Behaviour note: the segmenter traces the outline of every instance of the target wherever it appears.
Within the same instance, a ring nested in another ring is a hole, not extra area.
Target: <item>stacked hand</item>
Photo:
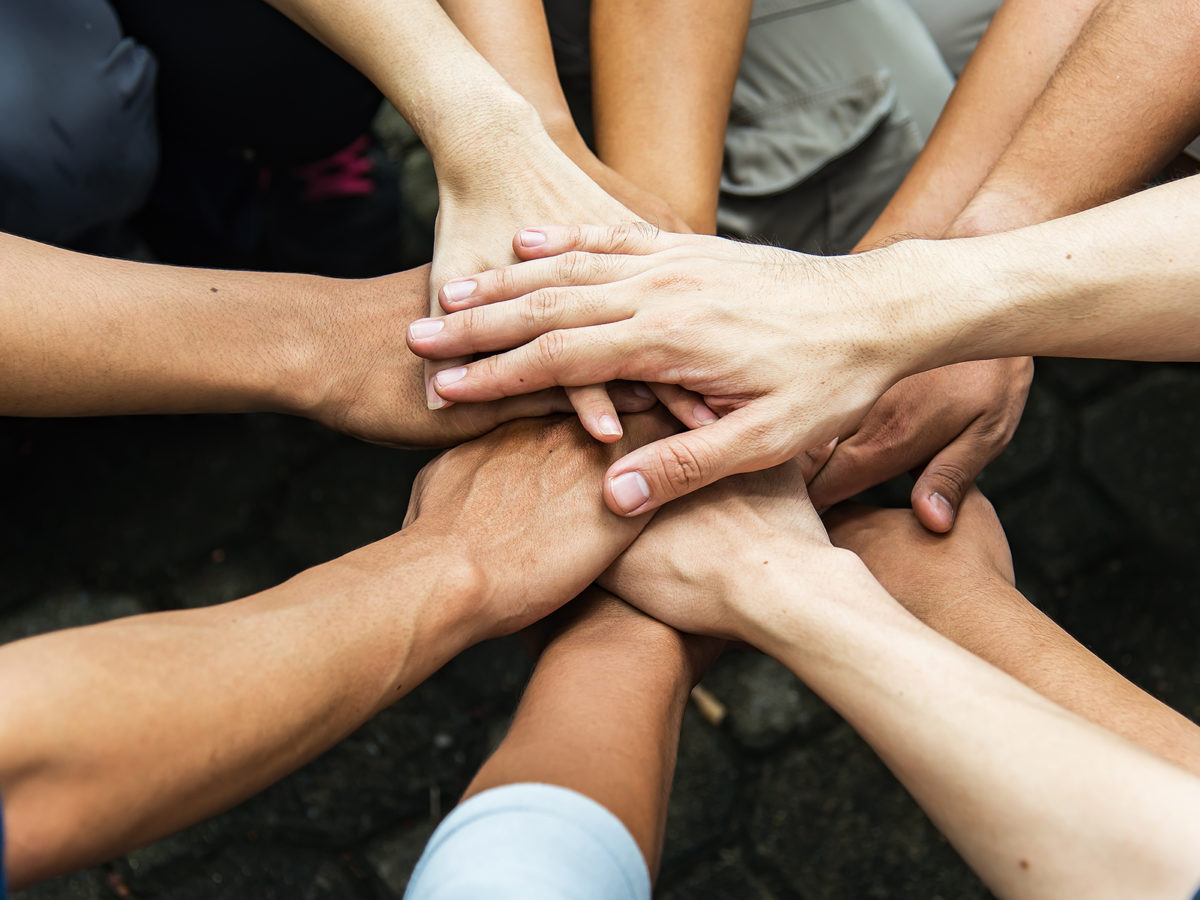
[[[428,266],[372,280],[340,283],[344,290],[328,295],[318,291],[291,304],[288,312],[298,320],[294,345],[306,359],[300,368],[307,374],[296,381],[285,409],[366,441],[400,447],[432,447],[452,445],[478,436],[509,420],[570,412],[573,406],[560,389],[541,391],[492,403],[468,404],[434,412],[427,407],[421,374],[424,361],[410,352],[404,342],[404,324],[423,314],[427,306]],[[621,412],[645,411],[655,402],[648,392],[627,384],[616,384],[610,387],[614,403]]]
[[[609,469],[604,492],[610,508],[623,515],[638,514],[731,474],[770,467],[839,435],[850,434],[873,403],[897,379],[922,366],[913,362],[907,322],[876,295],[871,257],[828,260],[713,238],[657,234],[644,225],[619,228],[547,228],[519,234],[515,246],[524,257],[547,257],[474,277],[469,295],[442,293],[443,308],[452,312],[432,335],[415,322],[408,341],[414,352],[429,359],[441,359],[517,347],[508,352],[440,373],[434,384],[440,395],[457,402],[493,400],[556,385],[592,384],[618,378],[673,383],[701,395],[720,420],[636,450]]]
[[[449,315],[435,333],[416,323],[408,342],[415,353],[433,359],[514,348],[508,352],[442,373],[433,385],[442,396],[458,402],[492,400],[558,384],[570,386],[618,377],[675,384],[695,392],[722,418],[679,417],[693,430],[645,448],[618,462],[607,474],[605,497],[615,513],[638,514],[727,475],[769,467],[836,436],[845,441],[813,486],[814,500],[824,507],[902,472],[930,463],[913,491],[914,507],[926,528],[949,531],[959,501],[980,469],[1004,448],[1019,419],[1030,377],[1029,360],[978,362],[933,371],[954,335],[944,309],[908,284],[895,260],[903,253],[919,266],[919,249],[897,247],[859,257],[827,259],[710,238],[661,234],[636,225],[607,229],[587,227],[529,229],[518,234],[514,247],[527,263],[475,276],[440,298]]]

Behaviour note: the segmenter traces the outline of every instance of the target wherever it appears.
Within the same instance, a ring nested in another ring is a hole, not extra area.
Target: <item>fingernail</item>
[[[943,512],[944,512],[948,523],[952,524],[954,520],[955,514],[954,508],[944,496],[937,492],[931,493],[931,502]]]
[[[443,287],[443,296],[448,300],[453,302],[463,300],[472,295],[475,291],[477,287],[477,283],[473,280],[459,280],[446,283]]]
[[[426,318],[424,319],[419,319],[411,323],[409,327],[409,337],[413,340],[420,340],[426,338],[431,337],[441,331],[444,327],[444,320],[440,318]]]
[[[434,390],[432,381],[426,383],[427,395],[427,408],[431,410],[441,409],[447,402]]]
[[[438,372],[434,377],[434,382],[438,388],[447,386],[459,381],[467,375],[467,367],[455,367]]]
[[[617,419],[610,415],[602,415],[598,421],[598,429],[601,435],[619,435],[623,432]]]
[[[518,237],[518,241],[521,246],[529,248],[537,247],[546,243],[547,237],[545,233],[534,229],[526,229],[519,232]]]
[[[840,437],[835,437],[824,445],[822,446],[821,450],[826,450],[831,453],[836,449],[836,447],[840,440]]]
[[[707,406],[703,404],[697,404],[693,411],[694,418],[702,425],[709,425],[716,422],[717,418]]]
[[[648,484],[642,475],[638,472],[628,472],[610,479],[610,486],[613,497],[617,504],[624,512],[629,513],[644,505],[649,499],[650,495]]]
[[[643,399],[652,399],[654,396],[653,392],[643,383],[637,382],[638,383],[633,383],[631,389],[634,395]]]

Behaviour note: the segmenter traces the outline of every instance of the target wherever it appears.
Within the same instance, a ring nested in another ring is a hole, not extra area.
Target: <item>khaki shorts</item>
[[[906,0],[756,0],[727,128],[718,225],[724,235],[762,240],[807,252],[840,253],[849,251],[882,210],[916,158],[953,86],[953,76],[929,29]],[[546,0],[563,88],[586,138],[590,130],[590,88],[587,57],[587,4],[572,0]],[[969,0],[970,7],[998,5],[998,0]],[[937,0],[953,6],[956,0]]]

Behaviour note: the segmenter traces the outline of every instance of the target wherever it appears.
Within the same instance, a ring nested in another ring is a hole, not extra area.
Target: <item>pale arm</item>
[[[1194,891],[1200,878],[1200,780],[1137,746],[1062,709],[921,624],[896,604],[859,564],[848,566],[827,597],[817,598],[796,592],[798,573],[750,591],[763,613],[747,631],[757,644],[781,660],[840,713],[869,742],[973,868],[997,895],[1016,898],[1103,897],[1185,898]]]
[[[1005,535],[989,503],[976,488],[965,497],[954,532],[945,538],[929,534],[906,509],[877,509],[845,503],[823,517],[835,544],[858,554],[889,593],[926,625],[1054,702],[1200,776],[1200,727],[1122,677],[1032,604],[1015,588]]]

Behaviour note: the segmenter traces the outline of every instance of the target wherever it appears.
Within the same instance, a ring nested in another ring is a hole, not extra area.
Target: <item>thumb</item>
[[[529,260],[552,256],[571,251],[641,255],[652,253],[667,246],[668,242],[660,228],[644,222],[632,222],[613,226],[582,225],[566,226],[543,226],[524,228],[515,235],[512,248],[520,259]],[[682,237],[671,234],[669,244],[674,246]]]
[[[605,500],[610,509],[622,516],[633,516],[651,510],[729,475],[760,470],[782,462],[795,452],[781,440],[761,437],[776,429],[765,426],[749,406],[735,411],[711,424],[648,444],[620,459],[608,469],[604,490]]]
[[[936,533],[946,533],[952,529],[960,503],[979,473],[994,454],[983,444],[982,437],[973,426],[940,451],[927,465],[915,484],[911,493],[911,503],[918,520],[929,530]]]

